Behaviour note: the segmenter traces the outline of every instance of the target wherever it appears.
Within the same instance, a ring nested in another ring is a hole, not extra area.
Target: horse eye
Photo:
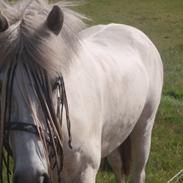
[[[59,86],[61,86],[62,83],[61,83],[60,79],[57,79],[53,81],[52,84],[52,91],[56,90]]]
[[[2,81],[0,81],[0,96],[2,93]]]
[[[3,81],[0,77],[0,93],[1,91],[2,87],[2,83]]]
[[[51,87],[52,85],[52,91],[55,91],[56,90],[58,86],[57,82],[53,82],[55,83],[52,83]]]

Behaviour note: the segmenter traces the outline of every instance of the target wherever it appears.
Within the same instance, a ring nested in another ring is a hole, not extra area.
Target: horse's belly
[[[145,101],[142,100],[140,103],[137,103],[133,105],[130,105],[126,106],[122,104],[123,105],[116,106],[116,109],[111,109],[111,111],[109,112],[113,113],[110,117],[104,120],[104,122],[102,134],[102,145],[101,143],[102,150],[101,148],[102,154],[102,158],[110,153],[124,141],[129,135],[133,129],[141,114],[144,106]]]
[[[125,141],[125,140],[129,135],[133,129],[143,109],[143,105],[144,104],[140,105],[136,108],[134,108],[135,113],[132,110],[130,114],[125,114],[124,116],[120,116],[119,114],[119,119],[114,119],[116,120],[111,119],[110,121],[106,121],[104,122],[105,124],[103,129],[102,140],[101,149],[102,157],[104,157],[111,153],[111,152],[123,142]]]
[[[125,75],[121,75],[121,79],[115,77],[115,83],[111,84],[111,82],[109,82],[110,87],[107,88],[104,94],[103,111],[103,115],[102,113],[103,118],[102,139],[102,145],[101,143],[102,151],[102,156],[106,156],[118,146],[126,139],[133,129],[141,114],[145,104],[148,93],[148,78],[145,71],[144,73],[139,66],[132,66],[129,72],[124,71]]]

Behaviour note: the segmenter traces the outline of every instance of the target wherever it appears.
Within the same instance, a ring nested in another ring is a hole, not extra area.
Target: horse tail
[[[122,166],[123,164],[122,168],[122,172],[127,176],[129,176],[130,172],[131,164],[131,143],[130,136],[119,146],[120,156],[121,154]]]

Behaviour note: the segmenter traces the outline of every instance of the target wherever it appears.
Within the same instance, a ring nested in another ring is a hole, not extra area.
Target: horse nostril
[[[43,181],[40,183],[50,183],[50,180],[48,175],[47,174],[43,174],[42,178],[43,176]]]
[[[18,176],[15,175],[13,181],[13,183],[18,183]]]
[[[40,175],[42,176],[37,176],[33,177],[27,176],[24,174],[22,175],[21,173],[20,175],[16,174],[14,176],[13,183],[26,183],[24,182],[29,183],[36,183],[34,182],[39,183],[50,183],[50,181],[49,177],[46,173],[44,174]]]

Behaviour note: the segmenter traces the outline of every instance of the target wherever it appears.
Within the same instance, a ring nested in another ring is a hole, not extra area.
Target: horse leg
[[[81,158],[82,160],[82,169],[79,177],[80,181],[76,183],[95,183],[96,181],[96,176],[100,166],[101,158],[101,152],[100,145],[96,144],[98,143],[97,141],[95,145],[88,146],[87,148],[87,152],[85,152],[83,158]]]
[[[155,117],[156,112],[157,111],[152,109],[152,106],[149,105],[145,107],[142,114],[137,123],[135,127],[130,135],[132,152],[132,168],[131,177],[132,175],[131,183],[145,183],[145,167],[149,156],[151,141],[151,135]]]
[[[123,168],[123,164],[120,152],[120,148],[119,150],[120,147],[119,147],[113,151],[107,158],[107,160],[111,167],[115,175],[116,183],[125,183],[124,176]]]
[[[82,155],[84,154],[81,154],[79,155],[81,159],[80,158],[79,164],[77,164],[78,162],[72,166],[71,172],[66,172],[68,173],[64,175],[64,179],[62,179],[62,182],[67,183],[95,183],[96,181],[96,177],[100,164],[100,158],[98,157],[95,159],[96,156],[95,156],[91,159],[85,156]],[[76,174],[73,177],[72,173],[72,169],[74,173],[74,169],[76,169],[78,170]]]
[[[62,174],[62,182],[65,183],[95,183],[96,175],[98,171],[100,165],[101,157],[101,149],[100,138],[98,141],[98,138],[93,140],[91,137],[89,142],[80,146],[82,148],[78,149],[77,150],[74,146],[72,150],[68,149],[68,151],[65,151],[64,164]]]
[[[98,171],[99,170],[95,168],[90,165],[88,165],[82,172],[81,174],[80,181],[78,182],[83,183],[95,183],[96,181],[96,176]]]

